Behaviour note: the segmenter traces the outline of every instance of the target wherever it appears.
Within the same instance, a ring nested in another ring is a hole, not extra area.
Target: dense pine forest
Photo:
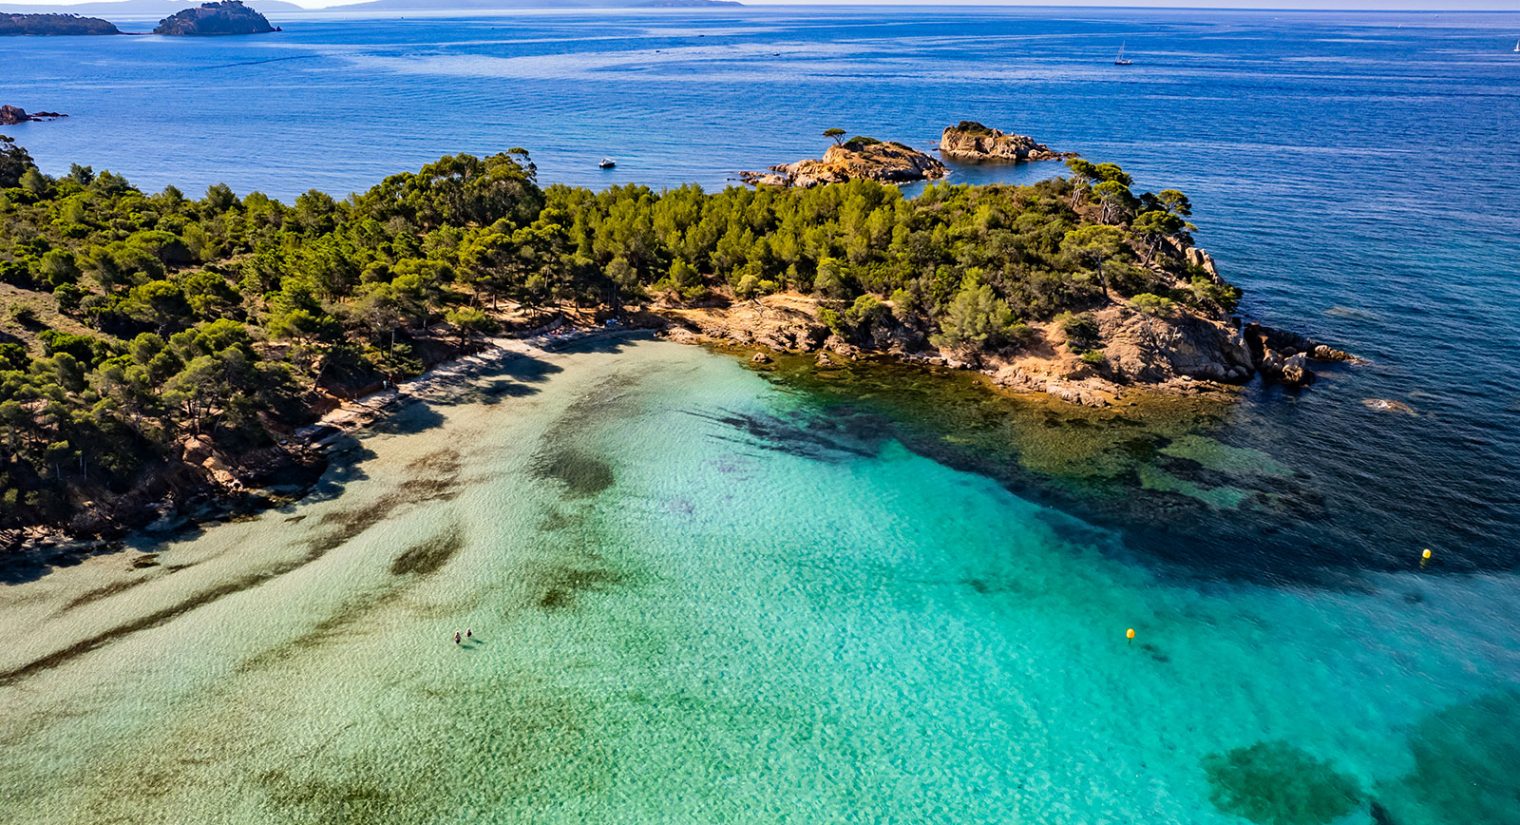
[[[692,185],[662,192],[629,185],[598,192],[558,185],[539,187],[527,153],[446,157],[343,200],[312,190],[288,204],[216,185],[195,199],[174,188],[144,194],[118,175],[77,165],[56,179],[39,171],[23,148],[0,135],[0,526],[67,525],[90,502],[124,493],[182,461],[187,441],[209,442],[232,456],[265,450],[338,400],[414,374],[477,343],[484,334],[541,325],[562,312],[599,320],[639,308],[739,301],[782,290],[816,296],[840,337],[867,339],[874,324],[911,330],[922,346],[967,351],[1016,350],[1028,335],[1028,322],[1061,318],[1075,340],[1092,332],[1082,313],[1120,300],[1155,312],[1174,306],[1216,316],[1231,309],[1239,293],[1184,261],[1190,205],[1179,191],[1137,194],[1119,167],[1072,159],[1069,176],[1025,187],[934,185],[912,199],[888,185],[858,181],[803,190],[731,188],[712,194]]]

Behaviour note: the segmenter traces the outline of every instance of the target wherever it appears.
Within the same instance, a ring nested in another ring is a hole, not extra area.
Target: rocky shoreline
[[[755,299],[698,307],[674,307],[658,310],[665,338],[682,343],[715,343],[759,348],[756,357],[763,363],[766,351],[813,354],[820,366],[870,357],[883,357],[919,365],[976,370],[997,386],[1015,392],[1043,393],[1069,403],[1093,407],[1116,405],[1132,392],[1188,394],[1226,390],[1257,377],[1300,388],[1313,380],[1312,362],[1356,362],[1351,354],[1305,337],[1233,318],[1215,319],[1180,307],[1166,314],[1149,314],[1121,301],[1090,312],[1101,347],[1090,349],[1075,346],[1058,321],[1031,323],[1031,341],[1011,352],[969,355],[934,347],[921,332],[902,325],[873,326],[868,337],[842,335],[828,324],[827,309],[817,298],[794,293],[780,293]]]
[[[48,564],[63,564],[116,547],[121,539],[134,532],[165,536],[191,526],[245,516],[298,500],[311,491],[329,466],[331,451],[408,403],[446,398],[506,358],[549,352],[591,338],[649,329],[673,343],[753,347],[752,361],[765,365],[774,353],[810,354],[822,368],[869,358],[887,358],[914,365],[979,371],[995,386],[1011,392],[1044,394],[1071,404],[1100,407],[1122,404],[1135,391],[1186,395],[1225,390],[1257,376],[1300,387],[1312,380],[1312,361],[1357,361],[1354,356],[1304,337],[1253,323],[1243,325],[1182,312],[1172,317],[1153,317],[1117,303],[1093,313],[1105,345],[1101,366],[1073,354],[1058,323],[1034,324],[1035,340],[1015,353],[980,356],[975,361],[932,347],[911,329],[876,329],[869,340],[848,340],[829,328],[820,299],[793,293],[779,293],[745,301],[718,301],[706,306],[656,306],[613,328],[572,326],[561,319],[519,336],[489,339],[480,350],[438,365],[414,379],[343,402],[272,447],[231,456],[204,439],[192,437],[183,444],[183,459],[126,494],[88,506],[66,527],[32,527],[0,534],[0,548],[12,561],[26,556],[45,557]]]

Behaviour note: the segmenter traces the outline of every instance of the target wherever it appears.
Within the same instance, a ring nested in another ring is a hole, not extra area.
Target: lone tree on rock
[[[847,134],[847,130],[840,128],[828,128],[823,132],[823,136],[833,139],[836,145],[841,145],[843,142],[842,138]]]
[[[1125,249],[1125,235],[1118,227],[1091,224],[1066,232],[1060,249],[1081,263],[1093,268],[1099,280],[1106,298],[1111,296],[1104,268],[1104,262],[1117,256]]]

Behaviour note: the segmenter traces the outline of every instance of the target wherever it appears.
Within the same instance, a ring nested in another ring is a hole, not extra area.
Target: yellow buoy
[[[1136,633],[1134,628],[1128,628],[1126,632],[1126,637],[1129,642],[1132,642],[1135,637]]]
[[[1421,567],[1424,568],[1432,558],[1434,553],[1429,549],[1427,548],[1423,550],[1421,557]]]

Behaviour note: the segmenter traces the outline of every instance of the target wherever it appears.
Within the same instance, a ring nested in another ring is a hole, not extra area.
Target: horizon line
[[[728,5],[700,6],[629,6],[503,5],[495,8],[483,7],[451,6],[446,1],[431,9],[420,0],[416,9],[392,9],[398,11],[438,12],[591,11],[689,11],[771,7],[928,8],[996,8],[1177,11],[1237,11],[1248,12],[1445,14],[1450,13],[1520,14],[1520,7],[1504,8],[1496,5],[1456,7],[1442,5],[1409,7],[1339,6],[1330,7],[1282,5],[1270,2],[1258,5],[1249,1],[1219,0],[1194,4],[1138,1],[1129,3],[1104,0],[1064,2],[1004,0],[958,0],[948,3],[936,3],[931,0],[746,0],[734,0]],[[138,0],[34,0],[30,2],[0,2],[0,8],[46,8],[60,11],[82,6],[131,6]],[[333,13],[369,5],[377,0],[339,0],[321,5],[308,5],[298,0],[278,0],[284,7],[272,14],[292,14],[304,12]],[[184,7],[191,8],[212,0],[183,0]],[[245,0],[246,4],[256,8],[260,0]]]

